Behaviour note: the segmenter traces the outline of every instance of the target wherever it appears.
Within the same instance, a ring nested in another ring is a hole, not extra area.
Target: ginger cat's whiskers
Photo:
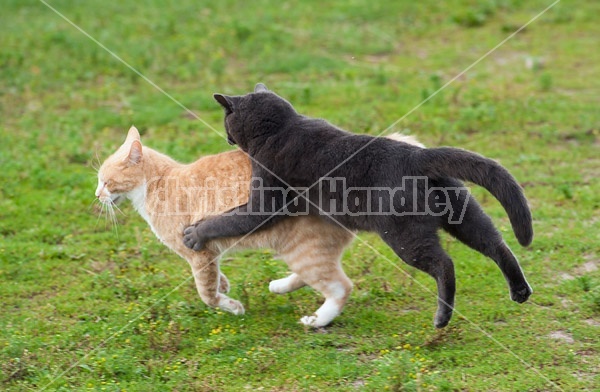
[[[97,228],[101,217],[104,215],[104,204],[102,203],[97,199],[96,198],[95,202],[99,203],[100,207],[100,209],[98,213],[98,216],[96,221],[95,228]]]
[[[110,218],[110,220],[114,229],[117,239],[119,238],[118,227],[118,223],[114,208],[114,202],[111,200],[107,206],[107,210],[109,214]]]
[[[91,159],[87,165],[87,166],[93,170],[95,174],[97,174],[101,166],[101,163],[98,154],[97,149],[95,152],[95,156]]]
[[[89,205],[87,209],[88,213],[89,212],[94,209],[96,203],[97,203],[100,201],[96,198],[94,198],[89,204]]]
[[[118,206],[114,201],[111,201],[112,205],[113,208],[115,209],[125,217],[127,216]]]

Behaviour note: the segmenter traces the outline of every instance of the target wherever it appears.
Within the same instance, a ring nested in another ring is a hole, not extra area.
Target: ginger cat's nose
[[[98,185],[95,192],[95,196],[98,198],[102,198],[101,197],[104,192],[105,188],[105,183],[104,183],[101,181],[99,181]]]

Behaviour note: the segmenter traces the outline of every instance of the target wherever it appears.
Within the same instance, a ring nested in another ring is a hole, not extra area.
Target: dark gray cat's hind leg
[[[509,286],[511,299],[519,303],[525,302],[529,297],[533,291],[527,281],[517,259],[503,240],[501,235],[493,225],[492,221],[482,210],[475,200],[471,199],[468,203],[462,219],[459,224],[446,221],[443,224],[444,229],[453,236],[468,246],[490,258],[496,263],[502,272]]]
[[[437,328],[443,328],[448,324],[452,316],[454,306],[455,288],[455,275],[453,262],[440,246],[437,234],[429,229],[420,231],[417,227],[413,226],[408,229],[401,232],[396,232],[389,230],[384,231],[381,235],[384,240],[404,262],[421,270],[429,274],[436,280],[438,292],[438,306],[434,320],[434,326]]]

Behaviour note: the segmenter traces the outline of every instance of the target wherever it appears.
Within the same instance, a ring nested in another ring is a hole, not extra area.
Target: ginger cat
[[[217,307],[237,315],[244,314],[244,307],[240,302],[227,296],[230,287],[227,278],[219,270],[219,259],[223,252],[230,249],[273,248],[286,263],[292,272],[288,277],[270,282],[269,288],[271,292],[281,294],[309,285],[326,297],[323,304],[313,315],[301,317],[300,323],[314,327],[321,327],[330,323],[342,310],[351,292],[352,283],[343,270],[340,262],[343,251],[352,241],[354,233],[313,216],[306,216],[285,220],[267,229],[258,231],[245,237],[221,239],[209,242],[203,251],[197,252],[186,247],[182,241],[184,228],[208,216],[220,214],[248,201],[251,175],[251,166],[248,157],[239,150],[203,157],[191,164],[182,164],[142,144],[138,130],[132,126],[123,145],[103,163],[98,172],[98,184],[95,195],[111,212],[114,205],[124,199],[130,199],[134,207],[150,226],[155,235],[167,246],[190,264],[200,298],[210,307]],[[417,140],[396,134],[393,138],[418,145]]]
[[[323,294],[326,300],[322,307],[311,316],[302,317],[301,323],[318,327],[328,324],[340,313],[351,291],[352,284],[342,269],[340,261],[344,249],[352,240],[353,234],[346,230],[311,217],[300,217],[244,237],[213,241],[202,252],[196,252],[185,247],[182,240],[184,228],[200,219],[227,211],[247,201],[249,193],[251,169],[249,160],[245,154],[238,150],[201,158],[192,164],[181,164],[168,157],[141,144],[140,135],[135,127],[131,127],[123,145],[103,163],[98,173],[98,186],[95,194],[102,203],[109,207],[125,198],[130,199],[135,209],[146,220],[157,237],[190,264],[200,298],[210,307],[217,307],[237,315],[244,314],[243,304],[225,295],[229,290],[229,282],[219,269],[219,257],[227,249],[270,248],[275,249],[293,272],[289,277],[271,282],[269,287],[271,292],[283,294],[308,285]]]

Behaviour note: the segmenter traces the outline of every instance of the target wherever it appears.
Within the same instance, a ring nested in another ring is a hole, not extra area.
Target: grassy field
[[[530,248],[519,248],[502,207],[484,189],[472,188],[517,255],[535,292],[528,303],[511,303],[503,277],[493,262],[445,235],[442,242],[457,264],[457,313],[448,328],[437,330],[432,327],[434,281],[399,261],[377,237],[363,233],[359,237],[378,251],[358,241],[345,254],[344,265],[356,287],[344,312],[328,328],[316,331],[303,328],[297,320],[317,307],[322,298],[308,288],[282,297],[268,292],[268,282],[286,275],[286,266],[268,250],[231,254],[222,265],[233,286],[231,296],[244,302],[247,312],[242,318],[205,307],[196,294],[187,263],[162,246],[131,207],[124,205],[117,230],[106,223],[94,206],[95,167],[122,142],[131,123],[137,125],[147,144],[182,161],[231,149],[223,139],[222,114],[211,93],[242,94],[261,81],[291,101],[301,113],[324,118],[353,132],[379,134],[551,4],[551,0],[396,1],[177,1],[166,7],[162,1],[86,1],[48,0],[49,4],[177,100],[178,105],[38,0],[3,0],[0,23],[0,391],[227,391],[250,390],[285,391],[505,391],[600,390],[600,182],[600,68],[598,2],[590,0],[559,3],[394,126],[392,130],[416,135],[429,146],[449,145],[470,149],[503,162],[523,185],[533,211],[536,236]],[[184,106],[206,122],[198,121]]]

